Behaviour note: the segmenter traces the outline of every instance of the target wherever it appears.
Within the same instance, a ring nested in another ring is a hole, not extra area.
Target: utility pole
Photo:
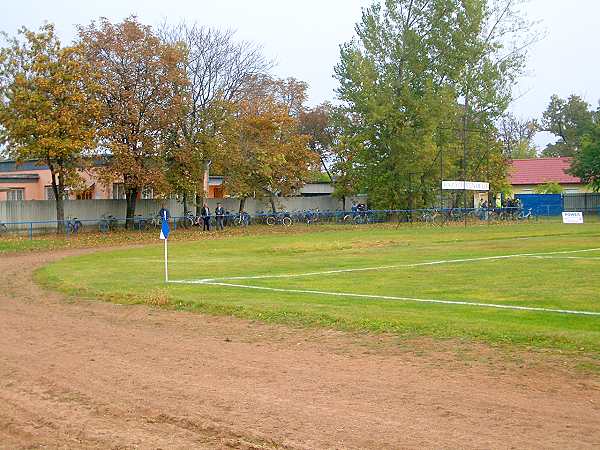
[[[462,175],[463,181],[466,185],[467,177],[467,140],[468,132],[467,134],[468,122],[469,98],[469,93],[468,88],[465,94],[465,100],[463,120],[463,173]],[[464,220],[465,228],[467,225],[467,216],[466,212],[467,204],[467,190],[463,188],[463,208]]]
[[[412,177],[413,173],[409,171],[408,175],[409,181],[409,206],[411,221],[412,223],[413,215],[413,201],[412,182]]]
[[[444,205],[443,190],[442,184],[444,179],[443,164],[443,147],[440,147],[440,211],[443,210]]]

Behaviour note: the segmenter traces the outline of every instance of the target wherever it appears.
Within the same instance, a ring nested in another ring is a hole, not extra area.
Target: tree
[[[504,181],[506,162],[498,166],[500,148],[496,143],[495,121],[503,114],[511,98],[511,88],[524,65],[524,52],[529,40],[525,32],[527,25],[520,17],[513,0],[484,1],[432,0],[387,0],[364,9],[362,19],[356,26],[357,38],[342,46],[340,62],[336,67],[336,77],[339,82],[338,95],[344,103],[343,132],[339,142],[344,160],[337,159],[336,169],[343,173],[344,190],[350,187],[368,194],[372,205],[388,208],[414,207],[435,202],[442,178],[481,178],[487,169],[496,168],[500,171],[491,178]]]
[[[550,181],[543,184],[537,186],[534,190],[536,194],[560,194],[564,192],[563,187],[557,182]]]
[[[333,182],[333,177],[328,165],[332,160],[332,149],[337,138],[338,131],[333,120],[334,108],[330,103],[326,102],[313,108],[301,111],[299,115],[299,121],[300,133],[309,136],[309,146],[319,157],[323,169],[326,173],[329,180]]]
[[[165,175],[164,152],[165,135],[175,128],[182,110],[181,103],[181,93],[186,82],[185,74],[181,69],[183,54],[180,48],[163,43],[153,32],[151,27],[140,24],[135,17],[131,17],[116,25],[103,18],[98,24],[92,23],[88,26],[79,28],[80,45],[85,48],[88,62],[98,70],[100,87],[98,98],[102,105],[100,131],[101,143],[109,152],[105,154],[106,166],[101,170],[108,181],[119,179],[123,181],[127,200],[127,226],[132,228],[138,194],[146,187],[159,191],[168,191]]]
[[[535,120],[520,120],[508,113],[500,119],[498,126],[499,138],[502,143],[504,155],[508,158],[513,159],[531,159],[537,157],[537,150],[533,142],[533,139],[538,130],[539,126]]]
[[[20,161],[35,159],[50,169],[59,232],[64,225],[64,200],[67,188],[77,186],[81,180],[77,172],[85,164],[85,157],[95,149],[96,137],[96,121],[99,116],[100,106],[93,96],[97,87],[94,80],[94,70],[81,58],[82,50],[81,46],[62,47],[51,24],[43,25],[37,33],[24,28],[19,31],[19,37],[8,38],[8,46],[0,51],[0,137],[6,145],[8,155]]]
[[[541,123],[541,129],[551,133],[559,138],[556,142],[547,146],[542,152],[544,156],[554,157],[561,156],[573,156],[581,147],[583,138],[591,129],[593,125],[593,114],[590,109],[590,105],[578,96],[572,95],[566,100],[561,99],[557,95],[553,95],[547,108],[543,115]]]
[[[595,115],[595,123],[588,132],[582,139],[581,144],[581,150],[575,154],[571,167],[570,173],[582,179],[583,182],[590,184],[594,191],[600,192],[600,109]]]
[[[232,112],[243,98],[245,88],[252,79],[267,72],[272,64],[263,56],[261,47],[245,41],[236,41],[234,32],[230,30],[225,31],[182,23],[174,27],[163,26],[160,32],[162,39],[172,45],[181,45],[185,50],[185,58],[183,67],[188,81],[183,99],[183,113],[177,122],[177,132],[180,137],[177,158],[184,163],[177,165],[178,169],[173,178],[178,180],[177,190],[182,191],[186,200],[188,192],[196,193],[200,201],[196,202],[197,215],[205,197],[204,180],[208,180],[208,171],[212,161],[218,166],[223,166],[224,158],[224,139],[232,130]],[[183,209],[187,209],[187,200]]]
[[[243,209],[244,199],[251,196],[268,197],[273,211],[276,210],[274,196],[290,194],[303,185],[318,165],[318,157],[308,146],[309,137],[298,133],[298,119],[292,115],[292,111],[279,90],[282,85],[276,80],[262,76],[256,78],[252,84],[247,87],[244,98],[240,103],[237,118],[236,142],[228,146],[229,150],[227,169],[225,173],[225,183],[229,192],[241,198],[240,209]]]

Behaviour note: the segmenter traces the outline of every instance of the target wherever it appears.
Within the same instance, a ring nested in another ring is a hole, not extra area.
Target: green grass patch
[[[137,303],[302,326],[328,327],[345,330],[393,333],[402,337],[429,336],[441,339],[456,338],[492,343],[581,352],[596,357],[600,354],[600,317],[410,302],[389,300],[326,296],[318,294],[266,291],[198,284],[164,284],[163,279],[162,245],[90,254],[62,260],[40,269],[36,275],[41,283],[70,294],[126,303]],[[299,273],[502,255],[580,250],[600,247],[600,227],[595,223],[578,226],[567,226],[557,223],[533,223],[504,226],[454,227],[438,229],[405,226],[321,227],[314,232],[292,233],[231,235],[226,238],[170,243],[170,277],[178,280]],[[600,312],[600,251],[564,255],[549,259],[517,258],[307,276],[295,278],[272,278],[232,281],[239,284],[281,289],[294,289],[449,300]]]

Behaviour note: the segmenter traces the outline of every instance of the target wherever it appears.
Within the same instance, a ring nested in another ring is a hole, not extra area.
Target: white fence
[[[0,222],[8,223],[56,221],[56,208],[55,201],[1,201],[0,206]],[[92,221],[100,218],[104,215],[112,215],[119,218],[124,218],[126,214],[126,200],[65,200],[65,217],[76,217],[81,220],[88,220]],[[276,198],[275,203],[278,210],[294,211],[298,210],[317,209],[322,211],[343,209],[342,201],[330,196],[320,196],[316,197],[300,197]],[[175,200],[138,200],[136,207],[136,214],[150,217],[157,213],[163,203],[171,212],[171,216],[183,216],[183,205]],[[251,214],[261,211],[270,211],[271,207],[268,199],[260,200],[250,198],[245,201],[245,211]],[[221,202],[227,211],[235,212],[239,210],[240,199],[208,199],[207,202],[210,208],[214,210],[217,202]],[[346,199],[346,208],[350,208],[352,199]],[[33,228],[41,228],[48,225],[40,224]],[[194,206],[190,205],[190,209],[194,210]]]

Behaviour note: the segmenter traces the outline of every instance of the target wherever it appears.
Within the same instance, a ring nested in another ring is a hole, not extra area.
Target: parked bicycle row
[[[252,214],[245,212],[232,212],[224,210],[206,211],[197,215],[191,212],[181,217],[169,217],[169,221],[175,229],[180,228],[189,229],[196,228],[204,230],[220,230],[230,227],[245,227],[251,225],[258,225],[290,227],[295,224],[311,226],[321,224],[351,224],[360,225],[389,222],[398,223],[421,223],[428,226],[441,226],[460,222],[479,223],[491,223],[511,221],[526,221],[534,217],[531,209],[507,207],[505,208],[437,208],[414,210],[373,210],[363,209],[327,211],[313,210],[269,212],[262,211]],[[159,212],[149,216],[138,215],[131,219],[128,227],[126,218],[104,215],[97,219],[80,219],[76,217],[67,217],[64,222],[64,231],[68,234],[77,234],[83,231],[99,231],[105,233],[127,228],[137,231],[159,230],[161,225],[161,216]],[[25,232],[29,229],[29,235],[51,229],[56,227],[56,221],[5,223],[0,222],[0,234],[7,234],[11,232]]]

